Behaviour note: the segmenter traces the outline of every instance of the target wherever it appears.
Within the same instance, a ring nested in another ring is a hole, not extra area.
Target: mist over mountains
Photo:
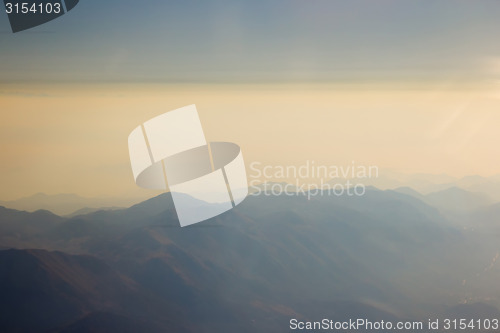
[[[39,210],[47,210],[62,216],[67,215],[77,215],[84,214],[100,210],[113,210],[130,206],[144,200],[144,198],[129,198],[125,197],[121,198],[116,197],[100,198],[99,197],[93,198],[82,197],[76,194],[62,194],[50,195],[42,193],[37,193],[31,196],[9,201],[0,201],[0,206],[4,206],[12,209],[21,210],[32,212]]]
[[[485,177],[477,175],[472,175],[459,178],[443,174],[442,175],[424,174],[404,174],[384,170],[380,172],[380,177],[363,180],[363,184],[373,186],[382,189],[395,189],[404,187],[408,187],[421,194],[427,195],[431,193],[443,191],[452,188],[456,188],[475,193],[480,193],[495,202],[500,202],[500,175],[494,175],[489,177]]]
[[[500,269],[497,264],[500,208],[496,205],[472,205],[458,215],[447,214],[442,202],[461,199],[462,191],[452,190],[420,198],[409,190],[394,191],[369,188],[364,196],[315,196],[308,200],[306,196],[251,196],[233,210],[205,222],[180,229],[170,194],[166,193],[126,209],[98,211],[72,217],[62,217],[47,211],[25,212],[0,207],[0,255],[0,287],[3,291],[0,306],[6,315],[0,318],[0,331],[13,332],[49,331],[54,332],[141,332],[289,332],[289,319],[309,320],[363,318],[375,320],[416,320],[454,315],[480,317],[498,316],[500,305]],[[439,203],[440,208],[430,204],[431,199]]]
[[[456,199],[466,201],[468,195],[471,200],[466,206],[472,204],[472,208],[488,205],[500,201],[500,175],[485,177],[476,175],[459,178],[446,175],[420,174],[403,174],[382,169],[376,178],[364,178],[358,179],[363,185],[385,190],[393,190],[413,196],[419,199],[429,196],[424,201],[434,206],[445,207],[449,210],[464,209],[463,205],[457,205]],[[74,193],[50,195],[43,193],[36,194],[14,200],[0,201],[0,206],[24,211],[33,212],[39,210],[48,210],[58,215],[71,217],[90,213],[102,210],[115,210],[129,207],[150,198],[152,196],[134,197],[130,196],[102,197],[83,197]],[[251,192],[258,188],[264,189],[275,182],[267,182],[250,188]],[[343,183],[346,179],[342,178],[329,180],[331,184]],[[288,189],[297,190],[294,184],[288,184]],[[284,181],[280,185],[287,185]]]

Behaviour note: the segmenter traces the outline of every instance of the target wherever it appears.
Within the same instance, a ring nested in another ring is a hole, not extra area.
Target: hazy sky
[[[241,145],[247,164],[257,161],[267,164],[300,164],[309,159],[325,164],[345,165],[354,161],[410,173],[420,172],[461,176],[472,174],[489,175],[500,173],[500,47],[497,41],[500,28],[500,1],[359,1],[280,1],[104,1],[82,0],[75,9],[57,20],[28,31],[11,34],[5,13],[0,13],[0,175],[0,200],[12,199],[38,192],[95,195],[145,195],[134,184],[128,158],[127,137],[131,130],[144,121],[163,112],[189,104],[197,104],[207,140],[236,142]]]
[[[403,89],[395,90],[357,87],[353,89],[331,85],[149,85],[89,85],[72,86],[12,86],[1,91],[2,119],[0,126],[0,149],[3,158],[0,165],[1,197],[5,199],[41,191],[51,193],[77,193],[85,195],[144,195],[148,191],[138,189],[134,183],[128,157],[127,136],[137,125],[161,113],[196,102],[208,141],[233,141],[241,146],[247,165],[256,161],[266,165],[301,165],[307,160],[326,165],[347,165],[354,161],[359,164],[374,165],[407,173],[444,173],[456,176],[476,174],[489,176],[500,172],[500,123],[500,90],[462,90],[437,87],[432,90]]]
[[[42,80],[165,81],[176,82],[180,80],[209,82],[220,81],[260,82],[265,81],[317,81],[374,80],[479,79],[492,76],[487,67],[500,55],[498,36],[500,29],[500,3],[496,0],[433,0],[429,1],[397,0],[271,0],[244,1],[240,0],[185,0],[181,1],[81,0],[79,5],[65,16],[34,29],[16,34],[10,33],[6,14],[0,14],[0,71],[2,81],[23,80]]]

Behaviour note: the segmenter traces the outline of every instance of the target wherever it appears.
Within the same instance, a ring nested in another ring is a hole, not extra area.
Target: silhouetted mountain
[[[420,194],[426,195],[432,193],[440,192],[452,188],[458,188],[470,192],[486,196],[494,202],[500,202],[500,175],[485,177],[477,175],[472,175],[461,178],[457,178],[445,175],[419,174],[403,174],[392,172],[385,170],[380,170],[379,176],[362,180],[365,185],[371,185],[381,189],[392,189],[398,192],[409,194],[416,197]],[[408,188],[417,193],[407,192]]]
[[[100,207],[96,208],[87,207],[79,209],[78,210],[73,212],[73,213],[65,215],[68,217],[74,217],[82,215],[86,215],[92,213],[100,211],[117,210],[121,210],[126,208],[122,207]]]
[[[33,212],[39,210],[47,210],[62,216],[72,214],[80,209],[91,208],[110,207],[114,206],[123,207],[127,207],[138,202],[143,201],[139,198],[87,198],[79,196],[75,194],[63,194],[49,195],[42,193],[38,193],[31,196],[10,201],[0,201],[0,206],[4,206],[9,208]]]
[[[64,219],[46,210],[40,210],[32,213],[5,208],[0,206],[0,228],[5,232],[9,231],[27,233],[45,230],[52,227],[65,220]]]
[[[476,226],[496,227],[500,229],[500,202],[495,204],[484,207],[481,207],[476,210],[470,214],[465,217],[469,219],[469,226]]]
[[[425,196],[419,192],[409,187],[400,187],[393,190],[393,191],[411,196],[418,199],[422,201],[425,201]]]
[[[22,248],[25,247],[43,247],[48,244],[43,238],[44,233],[66,220],[50,212],[41,210],[32,213],[5,208],[0,206],[0,248],[6,248],[13,246]]]
[[[176,313],[165,303],[161,302],[141,291],[140,287],[130,279],[118,273],[98,259],[88,256],[72,256],[58,252],[50,252],[39,250],[5,250],[0,252],[0,312],[0,331],[5,332],[13,331],[20,332],[40,332],[55,328],[63,323],[78,321],[82,325],[81,318],[97,311],[102,311],[121,314],[133,322],[137,318],[163,318],[161,324],[162,328],[180,328],[169,321]]]
[[[495,178],[495,181],[492,181],[486,180],[482,182],[470,185],[466,188],[468,190],[473,192],[482,193],[486,194],[496,202],[500,202],[500,182],[499,180]]]
[[[405,187],[411,188],[421,193],[428,193],[442,190],[450,187],[460,179],[444,174],[405,174],[381,169],[377,178],[375,177],[363,179],[363,184],[374,186],[380,189],[395,189]]]
[[[171,331],[173,331],[162,325],[153,322],[149,322],[112,313],[104,312],[93,312],[70,324],[65,327],[52,330],[53,333],[86,333],[90,332],[97,333],[106,333],[113,332],[130,333],[145,332],[152,333],[156,332],[161,333]],[[177,327],[175,332],[179,332],[186,331]]]
[[[157,310],[163,307],[181,311],[171,323],[190,329],[207,332],[287,332],[290,318],[317,320],[320,314],[338,320],[368,316],[381,318],[427,318],[465,301],[472,302],[486,300],[499,305],[500,295],[497,291],[498,272],[494,264],[498,241],[492,235],[480,236],[445,217],[437,209],[410,195],[396,192],[367,189],[364,196],[337,196],[324,193],[309,197],[303,195],[251,196],[233,210],[199,224],[180,229],[170,193],[164,194],[123,210],[96,212],[71,218],[63,218],[42,230],[36,237],[37,247],[90,255],[102,260],[115,275],[119,287],[123,281],[131,281],[130,288],[122,290],[152,301],[152,305],[141,318],[131,317],[130,327],[155,327],[158,323]],[[71,321],[57,323],[60,329],[85,329],[94,325],[112,330],[120,330],[119,315],[129,316],[129,312],[95,306]],[[26,247],[32,237],[21,230],[9,239],[9,246]],[[98,305],[107,302],[90,292],[87,296]],[[83,280],[99,279],[97,274]],[[0,244],[5,246],[2,235]]]
[[[494,202],[489,196],[483,193],[473,192],[457,187],[450,187],[440,191],[434,192],[424,195],[408,187],[394,189],[395,192],[406,194],[426,203],[431,206],[436,208],[448,215],[459,216],[465,213],[469,213],[483,207],[486,207]]]
[[[428,194],[425,197],[425,201],[431,205],[440,209],[456,213],[459,213],[467,211],[472,211],[481,207],[487,206],[493,203],[493,200],[486,195],[481,193],[470,192],[457,187],[452,187],[445,190]]]

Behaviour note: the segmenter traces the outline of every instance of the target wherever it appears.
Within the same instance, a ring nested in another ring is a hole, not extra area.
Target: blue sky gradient
[[[179,1],[82,0],[75,9],[62,17],[39,27],[15,34],[11,34],[6,13],[0,13],[0,79],[3,83],[18,81],[58,81],[81,82],[93,81],[130,82],[293,82],[410,81],[455,79],[464,81],[490,79],[497,74],[489,71],[484,61],[500,56],[498,37],[500,30],[500,2],[492,0],[475,1],[463,0],[410,1],[402,0],[352,0],[348,1],[322,0],[306,1],[302,0],[244,1],[226,0],[204,1],[187,0]]]

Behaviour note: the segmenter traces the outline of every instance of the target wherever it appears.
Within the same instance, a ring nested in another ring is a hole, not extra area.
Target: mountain
[[[101,207],[128,207],[141,201],[145,198],[87,198],[79,196],[75,194],[63,194],[49,195],[42,193],[38,193],[31,196],[10,201],[0,201],[0,205],[9,208],[31,212],[39,210],[47,210],[59,215],[75,215],[75,212],[82,209],[104,209]]]
[[[460,179],[444,174],[405,174],[381,169],[377,177],[362,179],[362,184],[367,185],[374,186],[380,189],[395,189],[405,187],[410,188],[421,193],[428,193],[442,190],[448,188]]]
[[[495,201],[485,194],[478,192],[473,192],[455,186],[442,190],[424,195],[408,187],[402,187],[396,189],[393,191],[411,196],[429,205],[438,209],[446,214],[460,217],[467,213],[469,213],[490,205]]]
[[[174,332],[172,328],[153,322],[149,322],[144,320],[107,312],[94,311],[84,316],[76,321],[62,327],[52,330],[52,332],[65,333],[85,333],[89,332],[102,333],[115,332],[126,333],[149,332]],[[188,332],[182,328],[176,327],[175,332]]]
[[[81,327],[89,318],[105,321],[106,325],[119,327],[121,317],[125,317],[129,322],[141,322],[141,317],[164,319],[155,325],[165,331],[170,328],[180,332],[186,329],[170,323],[176,314],[176,309],[142,292],[136,283],[117,272],[98,259],[88,256],[72,256],[59,252],[50,252],[39,250],[5,250],[0,252],[0,312],[0,331],[5,332],[38,332],[54,329],[62,323],[74,323],[60,331],[79,331],[74,327]],[[162,312],[155,310],[154,306],[163,308]],[[103,316],[102,311],[110,314]]]
[[[170,278],[166,278],[158,268],[153,266],[151,278],[178,297],[159,295],[143,288],[134,281],[113,269],[95,257],[69,255],[59,252],[51,252],[39,250],[0,250],[0,291],[2,295],[0,302],[0,331],[5,332],[121,332],[232,332],[239,327],[241,332],[284,332],[289,330],[279,326],[279,321],[286,322],[287,315],[296,313],[285,307],[274,306],[262,301],[254,301],[250,304],[240,304],[235,300],[222,301],[217,298],[200,298],[192,285],[179,290],[175,280],[175,272],[170,271]],[[336,301],[315,305],[318,309],[343,316],[352,315],[361,311],[370,319],[381,315],[387,318],[397,318],[372,306],[360,303]]]
[[[424,195],[417,191],[409,187],[399,187],[397,188],[396,188],[392,191],[396,192],[411,196],[422,201],[425,201],[425,195]]]
[[[451,188],[458,188],[469,192],[486,195],[494,202],[500,202],[500,175],[494,175],[489,177],[485,177],[477,175],[473,175],[457,178],[445,175],[419,174],[414,174],[410,175],[393,172],[385,170],[381,170],[378,177],[363,179],[363,184],[374,186],[380,189],[391,189],[397,191],[404,191],[408,189],[424,195],[444,191]]]
[[[495,181],[492,181],[488,180],[472,184],[466,187],[467,190],[486,194],[490,197],[496,202],[500,202],[500,181],[496,180],[494,177]]]
[[[102,211],[114,210],[118,210],[125,209],[124,207],[100,207],[96,208],[86,207],[77,210],[70,214],[66,215],[68,217],[73,217],[82,215],[86,215],[92,213]]]
[[[487,226],[494,227],[500,227],[500,203],[495,204],[484,207],[482,207],[471,213],[468,217],[470,219],[471,223],[475,223],[477,225],[481,225],[483,224]]]
[[[5,208],[0,206],[0,248],[15,246],[23,248],[24,247],[37,247],[46,245],[46,242],[39,237],[43,234],[66,220],[48,211],[40,210],[32,213]]]
[[[250,196],[233,210],[199,224],[180,229],[170,193],[166,193],[126,209],[113,211],[101,211],[79,216],[61,218],[41,229],[35,237],[21,228],[6,239],[0,233],[0,246],[9,246],[21,249],[36,241],[36,247],[73,253],[47,252],[57,256],[64,256],[72,268],[64,268],[65,276],[82,276],[93,285],[116,283],[119,292],[102,296],[89,292],[71,320],[54,322],[60,331],[85,331],[97,325],[104,331],[119,331],[124,327],[119,325],[122,318],[132,327],[154,328],[162,324],[156,314],[159,308],[174,313],[171,324],[189,330],[208,332],[289,332],[288,321],[292,318],[315,320],[326,318],[341,320],[366,316],[375,320],[434,317],[461,303],[484,303],[496,308],[500,305],[500,292],[497,286],[500,271],[495,267],[498,237],[487,229],[480,235],[447,218],[437,209],[409,194],[368,188],[363,196],[334,195],[323,192],[313,196],[304,195]],[[61,295],[61,290],[73,295],[84,287],[78,284],[67,287],[59,282],[44,284],[30,281],[39,290],[51,285],[47,295]],[[90,267],[90,272],[80,270],[82,258],[104,264],[102,276]],[[23,217],[5,226],[6,232],[24,220],[36,220],[36,213],[8,212]],[[133,304],[146,300],[153,306],[144,308],[141,317],[130,315]],[[11,290],[15,281],[14,277],[5,286]],[[50,273],[58,282],[61,275]],[[27,311],[24,316],[28,318],[33,314]],[[20,276],[34,274],[23,271]],[[139,299],[130,304],[127,299]]]
[[[445,211],[457,213],[476,210],[476,209],[490,205],[494,202],[490,197],[482,193],[471,192],[457,187],[451,187],[445,190],[431,193],[426,195],[424,200],[431,205]]]

